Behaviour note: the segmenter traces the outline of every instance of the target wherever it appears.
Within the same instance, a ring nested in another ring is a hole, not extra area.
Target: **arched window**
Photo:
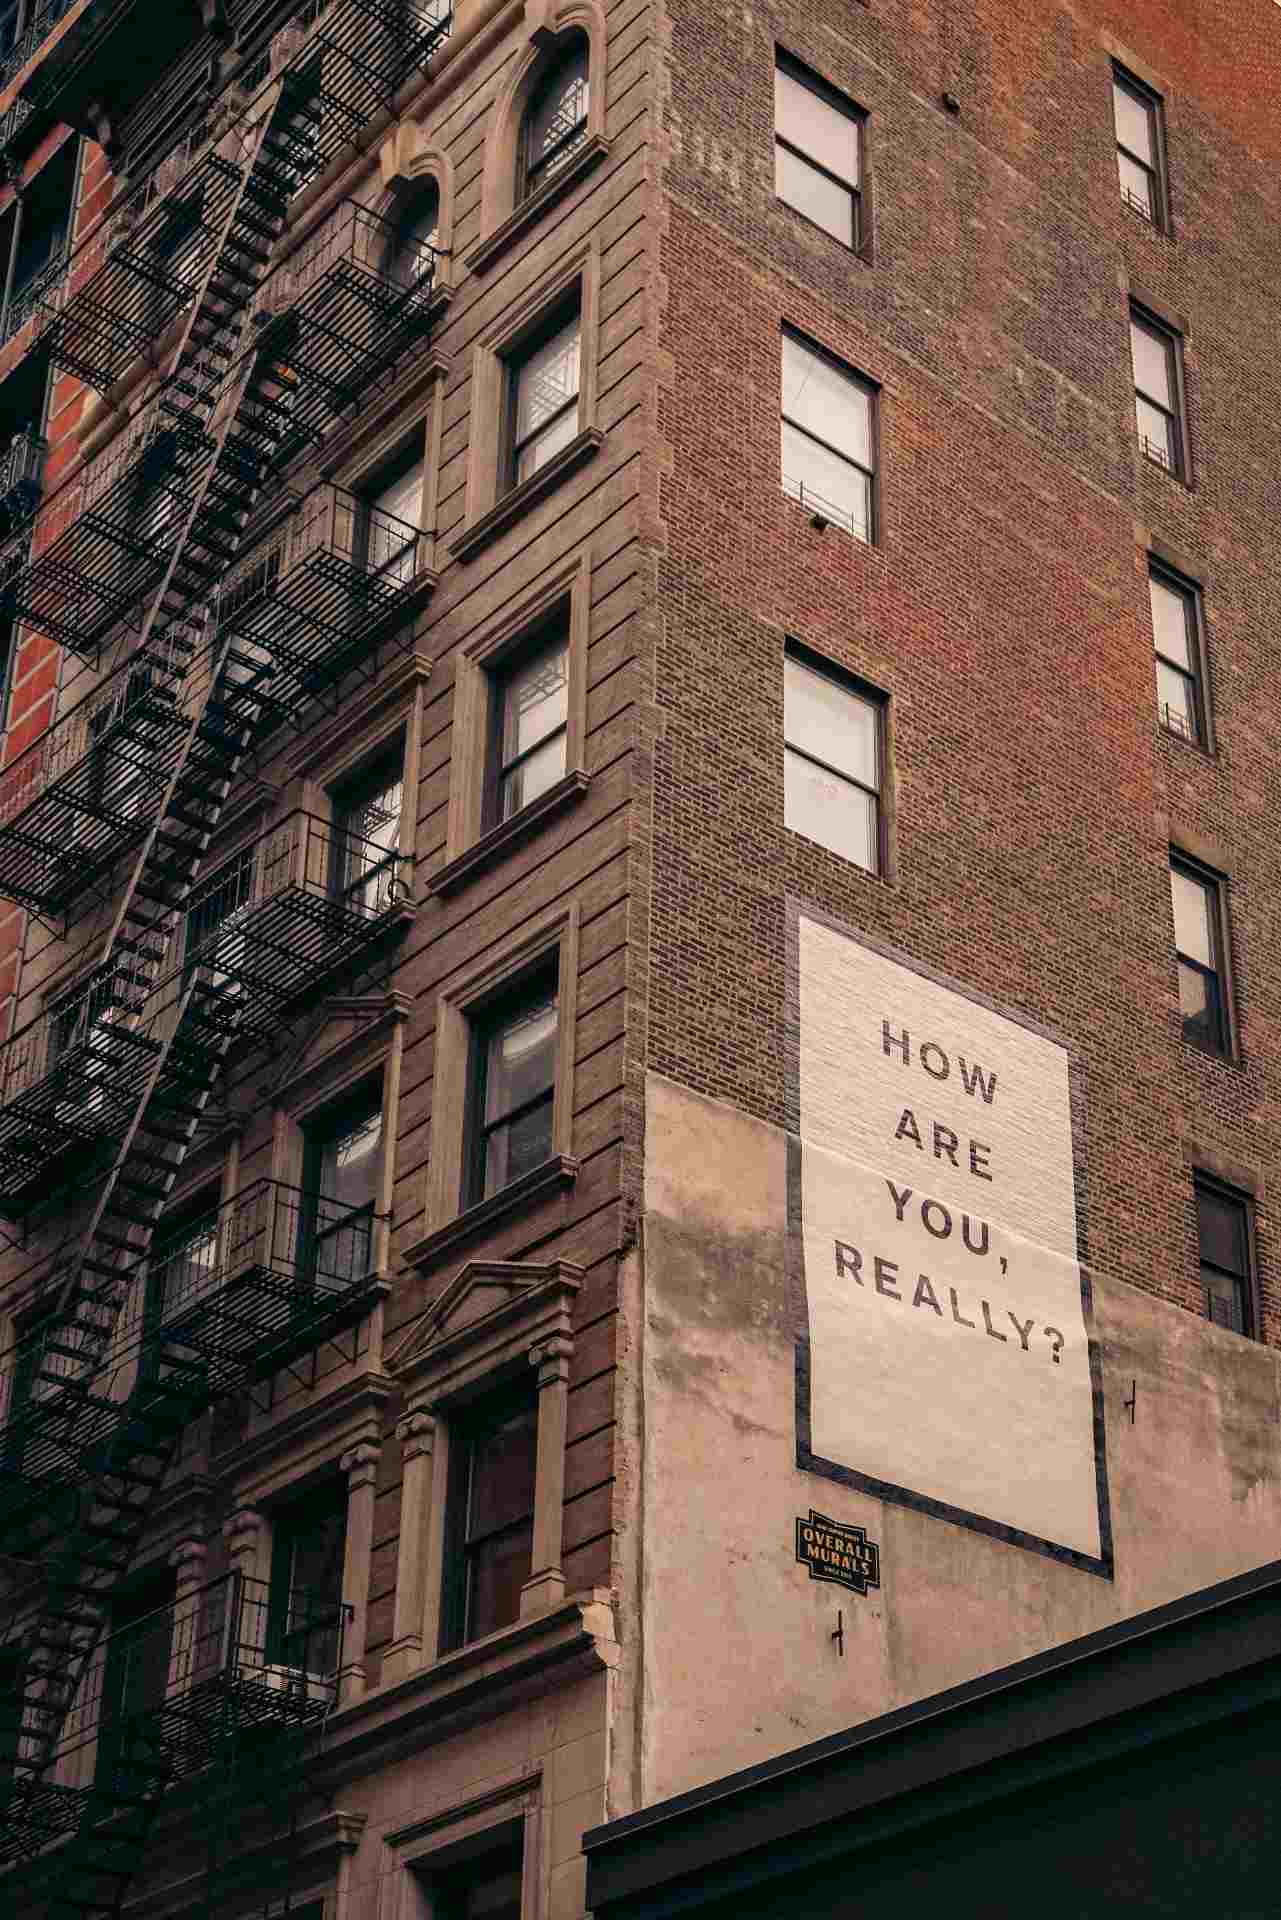
[[[393,218],[388,275],[399,287],[414,287],[431,272],[433,262],[430,250],[438,243],[440,202],[436,182],[428,182],[407,200]]]
[[[544,77],[530,101],[523,124],[519,199],[528,198],[572,156],[587,138],[589,87],[589,47],[585,36],[575,35],[567,50]]]

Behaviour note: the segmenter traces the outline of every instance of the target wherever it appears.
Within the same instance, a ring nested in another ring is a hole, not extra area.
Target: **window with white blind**
[[[818,521],[836,523],[864,542],[875,538],[876,392],[872,385],[828,354],[786,330],[782,333],[781,474],[784,491],[801,502]]]
[[[1135,79],[1118,69],[1113,72],[1113,101],[1119,184],[1124,203],[1155,225],[1164,225],[1162,130],[1159,98]]]
[[[882,764],[885,702],[857,686],[837,669],[826,669],[811,657],[789,649],[784,661],[784,826],[875,874],[883,870]]]
[[[1149,564],[1149,590],[1154,646],[1158,715],[1161,725],[1185,739],[1206,745],[1207,731],[1201,641],[1200,597],[1196,587],[1153,560]]]
[[[862,242],[862,147],[863,117],[849,101],[807,69],[780,53],[775,67],[775,185],[778,198],[852,249]]]
[[[1180,336],[1133,308],[1129,325],[1135,391],[1136,421],[1140,448],[1145,457],[1179,478],[1185,478],[1184,428],[1181,398]]]

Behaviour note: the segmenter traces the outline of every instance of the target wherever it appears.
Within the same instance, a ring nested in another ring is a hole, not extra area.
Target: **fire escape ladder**
[[[14,1662],[13,1757],[0,1793],[0,1864],[18,1909],[67,1920],[117,1920],[163,1793],[203,1772],[229,1805],[245,1755],[258,1793],[281,1773],[247,1731],[271,1728],[301,1745],[333,1703],[342,1621],[306,1622],[300,1666],[272,1649],[268,1596],[241,1578],[173,1613],[162,1703],[125,1717],[103,1764],[111,1611],[185,1427],[200,1410],[360,1318],[371,1297],[371,1221],[364,1208],[321,1219],[310,1195],[260,1181],[217,1213],[210,1265],[172,1275],[155,1230],[229,1054],[253,1013],[297,993],[301,978],[225,995],[221,960],[187,944],[191,893],[246,755],[325,670],[322,646],[340,650],[372,604],[389,618],[414,579],[415,532],[328,504],[323,529],[347,528],[338,568],[305,541],[281,586],[295,631],[319,635],[278,666],[267,627],[218,615],[219,587],[237,560],[259,491],[279,468],[310,376],[327,395],[326,287],[348,288],[367,329],[384,310],[397,329],[391,352],[426,330],[431,258],[408,289],[369,293],[371,257],[320,263],[308,284],[318,346],[299,359],[278,322],[248,334],[295,191],[353,138],[448,32],[450,14],[336,0],[309,46],[306,39],[205,161],[201,270],[154,414],[103,492],[85,495],[78,575],[47,554],[13,599],[21,616],[96,647],[127,612],[147,601],[129,672],[164,682],[181,717],[115,916],[62,1065],[45,1074],[24,1112],[37,1140],[57,1098],[74,1096],[83,1136],[108,1145],[84,1170],[98,1184],[88,1223],[43,1290],[49,1309],[7,1357],[9,1412],[0,1440],[0,1534],[11,1580],[0,1648]],[[398,866],[374,844],[355,857],[345,844],[340,863],[328,848],[319,886],[304,857],[258,906],[260,949],[292,955],[288,916],[305,921],[322,960],[333,925],[355,953],[396,915]],[[135,583],[126,498],[144,512],[148,571]],[[72,301],[51,352],[67,366],[94,326],[71,327]],[[359,400],[354,370],[324,407],[331,417]],[[336,1633],[327,1670],[311,1659],[311,1633]],[[285,1766],[287,1798],[302,1791],[297,1768]],[[60,616],[57,591],[81,598]],[[172,1651],[188,1635],[185,1665]]]
[[[0,1854],[36,1854],[61,1827],[81,1825],[85,1797],[51,1780],[49,1767],[73,1704],[87,1683],[113,1591],[137,1549],[150,1504],[185,1425],[208,1399],[204,1361],[165,1351],[155,1366],[146,1345],[119,1341],[119,1323],[139,1285],[152,1234],[234,1035],[229,1028],[192,1046],[184,1032],[194,984],[179,965],[165,976],[162,963],[175,956],[183,906],[259,717],[253,681],[237,670],[234,642],[215,636],[205,645],[203,683],[194,687],[185,743],[121,896],[102,973],[114,1058],[128,1059],[139,1079],[134,1108],[81,1240],[52,1296],[51,1311],[26,1355],[27,1409],[9,1440],[34,1456],[4,1463],[19,1478],[31,1469],[53,1496],[43,1516],[6,1528],[6,1550],[42,1562],[31,1598],[6,1640],[23,1648],[18,1745]],[[227,253],[243,258],[240,211],[252,205],[259,274],[271,263],[261,244],[262,184],[273,176],[262,157],[269,135],[287,141],[298,90],[282,85],[274,109],[256,128],[239,187],[179,347],[178,372],[204,382],[200,397],[184,402],[190,430],[208,436],[209,451],[145,622],[135,658],[163,652],[175,629],[205,630],[202,611],[224,566],[234,559],[262,477],[262,462],[236,444],[241,412],[254,401],[256,357],[234,351],[254,284],[244,281],[240,310],[228,306],[218,264]],[[97,1890],[82,1911],[114,1913],[126,1884],[124,1871],[99,1860]],[[132,1821],[165,1785],[161,1773],[106,1813]],[[275,233],[283,228],[287,202],[279,200]],[[111,1828],[110,1851],[119,1855],[119,1831]]]

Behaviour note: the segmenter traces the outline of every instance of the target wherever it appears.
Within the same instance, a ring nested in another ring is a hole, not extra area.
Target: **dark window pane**
[[[468,1638],[477,1639],[519,1618],[520,1589],[530,1576],[532,1564],[532,1524],[497,1537],[477,1549],[472,1559],[468,1616]]]
[[[1244,1275],[1248,1267],[1248,1239],[1245,1207],[1242,1203],[1207,1188],[1200,1188],[1197,1195],[1199,1247],[1201,1260],[1235,1275]]]
[[[340,1482],[283,1511],[275,1520],[269,1654],[278,1663],[320,1675],[334,1672],[339,1656],[338,1608],[341,1601],[346,1534],[347,1490]]]
[[[487,1144],[484,1190],[486,1197],[539,1166],[551,1156],[553,1144],[553,1104],[550,1090],[541,1102],[512,1121],[504,1123],[490,1134]]]
[[[537,1449],[537,1406],[532,1400],[479,1417],[469,1436],[463,1436],[469,1449],[466,1533],[467,1591],[466,1636],[474,1639],[518,1618],[520,1589],[531,1573],[533,1511]]]
[[[490,1038],[486,1077],[486,1122],[492,1122],[514,1111],[553,1087],[557,1030],[557,1004],[554,994],[506,1019]]]
[[[412,287],[429,271],[432,261],[431,249],[437,243],[439,218],[439,202],[437,188],[433,185],[413,198],[396,223],[390,267],[392,277],[399,286]]]
[[[340,800],[335,809],[334,868],[330,882],[351,911],[373,917],[393,905],[400,867],[396,859],[399,847],[403,791],[402,775],[398,769],[384,772]]]
[[[534,1498],[537,1416],[536,1406],[528,1406],[517,1410],[477,1436],[473,1444],[471,1504],[468,1531],[472,1539],[506,1528],[532,1515]]]
[[[1184,1038],[1216,1052],[1223,1052],[1225,1045],[1219,984],[1216,976],[1199,970],[1188,962],[1180,961],[1178,972]]]
[[[581,329],[578,315],[525,358],[516,371],[515,440],[516,452],[514,480],[517,485],[536,472],[575,437],[578,429]]]
[[[337,1208],[360,1207],[374,1204],[377,1194],[381,1170],[382,1115],[380,1103],[377,1108],[361,1116],[322,1143],[320,1158],[320,1193]]]
[[[1239,1333],[1247,1332],[1244,1291],[1241,1283],[1234,1278],[1203,1268],[1202,1278],[1205,1289],[1206,1315],[1213,1323]]]
[[[465,1889],[460,1904],[460,1920],[520,1920],[522,1876],[518,1865],[507,1871],[477,1878]]]

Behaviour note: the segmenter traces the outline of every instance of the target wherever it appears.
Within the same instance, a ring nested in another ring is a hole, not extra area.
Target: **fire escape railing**
[[[69,10],[75,0],[41,0],[32,10],[23,31],[0,58],[0,88],[4,86],[33,59],[45,41]]]
[[[298,810],[232,858],[193,890],[185,920],[186,958],[184,971],[193,981],[186,1033],[229,1028],[240,1041],[270,1038],[283,1014],[314,995],[323,981],[352,964],[385,930],[404,921],[409,911],[408,863],[395,846],[346,830],[325,819]]]
[[[43,491],[44,460],[48,450],[48,441],[30,426],[16,431],[0,455],[0,514],[3,524],[13,526],[33,514]]]
[[[114,448],[50,497],[0,554],[11,612],[96,663],[105,642],[133,657],[67,728],[65,751],[40,762],[0,830],[0,841],[56,791],[83,814],[94,753],[142,798],[88,810],[127,863],[110,893],[111,918],[98,968],[0,1052],[0,1205],[22,1215],[60,1178],[69,1235],[53,1252],[33,1304],[44,1316],[16,1348],[3,1438],[4,1550],[17,1571],[0,1636],[16,1672],[16,1742],[3,1844],[17,1863],[5,1892],[61,1920],[118,1917],[169,1763],[97,1781],[69,1827],[54,1805],[74,1708],[184,1428],[197,1413],[361,1319],[379,1293],[370,1217],[332,1221],[315,1199],[267,1182],[246,1191],[199,1241],[163,1246],[163,1215],[222,1078],[324,980],[409,914],[391,818],[366,841],[333,822],[296,814],[210,873],[211,848],[249,753],[332,673],[358,628],[381,634],[419,576],[416,534],[331,488],[304,501],[259,576],[238,571],[263,493],[296,446],[360,403],[429,322],[432,256],[397,259],[385,222],[341,208],[309,255],[272,280],[294,195],[348,149],[448,30],[449,21],[392,1],[334,0],[276,38],[263,91],[193,159],[152,175],[106,251],[77,253],[43,335],[52,362],[109,387],[142,345],[168,377],[152,407]],[[145,708],[154,734],[182,716],[160,791],[144,782],[135,720]],[[229,1753],[254,1712],[224,1687],[219,1740]]]
[[[432,326],[436,252],[425,240],[399,252],[394,222],[348,201],[264,286],[259,311],[272,316],[263,337],[293,371],[293,385],[279,403],[281,443],[276,459],[282,465],[309,444],[319,445],[330,427],[376,388],[413,340],[426,334]]]
[[[21,1218],[38,1199],[53,1197],[61,1177],[81,1179],[118,1147],[166,1042],[167,1056],[151,1097],[158,1112],[204,1068],[203,1055],[232,1040],[241,1048],[278,1037],[280,1019],[337,973],[350,968],[386,931],[403,923],[410,913],[407,862],[397,849],[298,810],[227,861],[193,890],[163,968],[137,955],[117,955],[0,1046],[0,1213]]]
[[[373,1211],[264,1177],[169,1240],[159,1239],[125,1282],[108,1334],[86,1305],[79,1332],[59,1318],[29,1330],[0,1361],[0,1518],[9,1551],[37,1552],[45,1536],[65,1520],[69,1505],[103,1473],[128,1441],[133,1421],[162,1418],[171,1406],[184,1421],[219,1399],[283,1367],[366,1310],[373,1280],[374,1223]]]
[[[10,611],[92,663],[121,622],[133,615],[162,574],[174,533],[198,474],[207,443],[192,413],[224,368],[183,369],[113,445],[45,502],[35,518],[32,555],[4,587]],[[264,291],[272,319],[246,350],[246,358],[270,354],[281,366],[281,378],[258,394],[237,435],[246,459],[256,460],[264,474],[278,469],[366,399],[431,324],[435,252],[423,242],[405,259],[395,257],[393,225],[359,206],[344,205],[315,238],[302,259],[281,272]]]
[[[221,636],[233,636],[236,656],[231,666],[258,684],[261,729],[297,719],[313,701],[361,663],[377,659],[376,641],[386,632],[395,637],[418,579],[421,538],[416,529],[329,482],[303,496],[296,509],[229,574],[205,611],[203,623],[133,653],[0,772],[0,894],[49,916],[65,914],[145,833],[181,749],[191,702],[209,671],[210,652]],[[196,659],[187,656],[202,634]]]
[[[7,611],[92,663],[97,661],[104,641],[158,583],[210,447],[198,424],[177,413],[162,397],[148,405],[116,442],[48,500],[36,519],[32,556],[4,585]],[[16,539],[29,538],[24,528]]]
[[[118,1819],[121,1803],[146,1792],[163,1793],[196,1779],[216,1761],[229,1707],[240,1725],[257,1729],[257,1737],[304,1732],[321,1720],[335,1702],[346,1634],[354,1609],[337,1596],[294,1587],[285,1592],[235,1569],[99,1640],[63,1715],[47,1774],[34,1793],[21,1776],[9,1803],[0,1859],[22,1851],[24,1840],[42,1844],[90,1819]],[[36,1648],[27,1657],[56,1664],[59,1649]]]
[[[139,354],[148,353],[195,295],[239,161],[238,146],[269,106],[278,82],[308,92],[312,130],[305,151],[295,148],[282,158],[289,193],[297,192],[358,135],[373,113],[388,106],[410,72],[424,65],[449,33],[453,15],[445,5],[425,7],[413,0],[392,0],[384,7],[334,0],[309,25],[288,24],[277,32],[256,92],[250,97],[235,82],[209,112],[215,132],[191,154],[176,148],[123,197],[58,265],[42,295],[44,313],[31,338],[62,368],[104,392]],[[237,261],[223,263],[230,279],[238,275]]]
[[[0,894],[50,916],[61,912],[142,836],[180,748],[185,722],[184,693],[192,678],[185,652],[149,645],[144,659],[132,654],[0,771]]]
[[[256,547],[224,582],[214,609],[222,631],[233,636],[239,653],[260,671],[264,697],[277,717],[296,721],[312,702],[364,661],[377,659],[377,641],[400,630],[420,581],[421,534],[407,523],[328,482],[304,496],[293,513]]]

